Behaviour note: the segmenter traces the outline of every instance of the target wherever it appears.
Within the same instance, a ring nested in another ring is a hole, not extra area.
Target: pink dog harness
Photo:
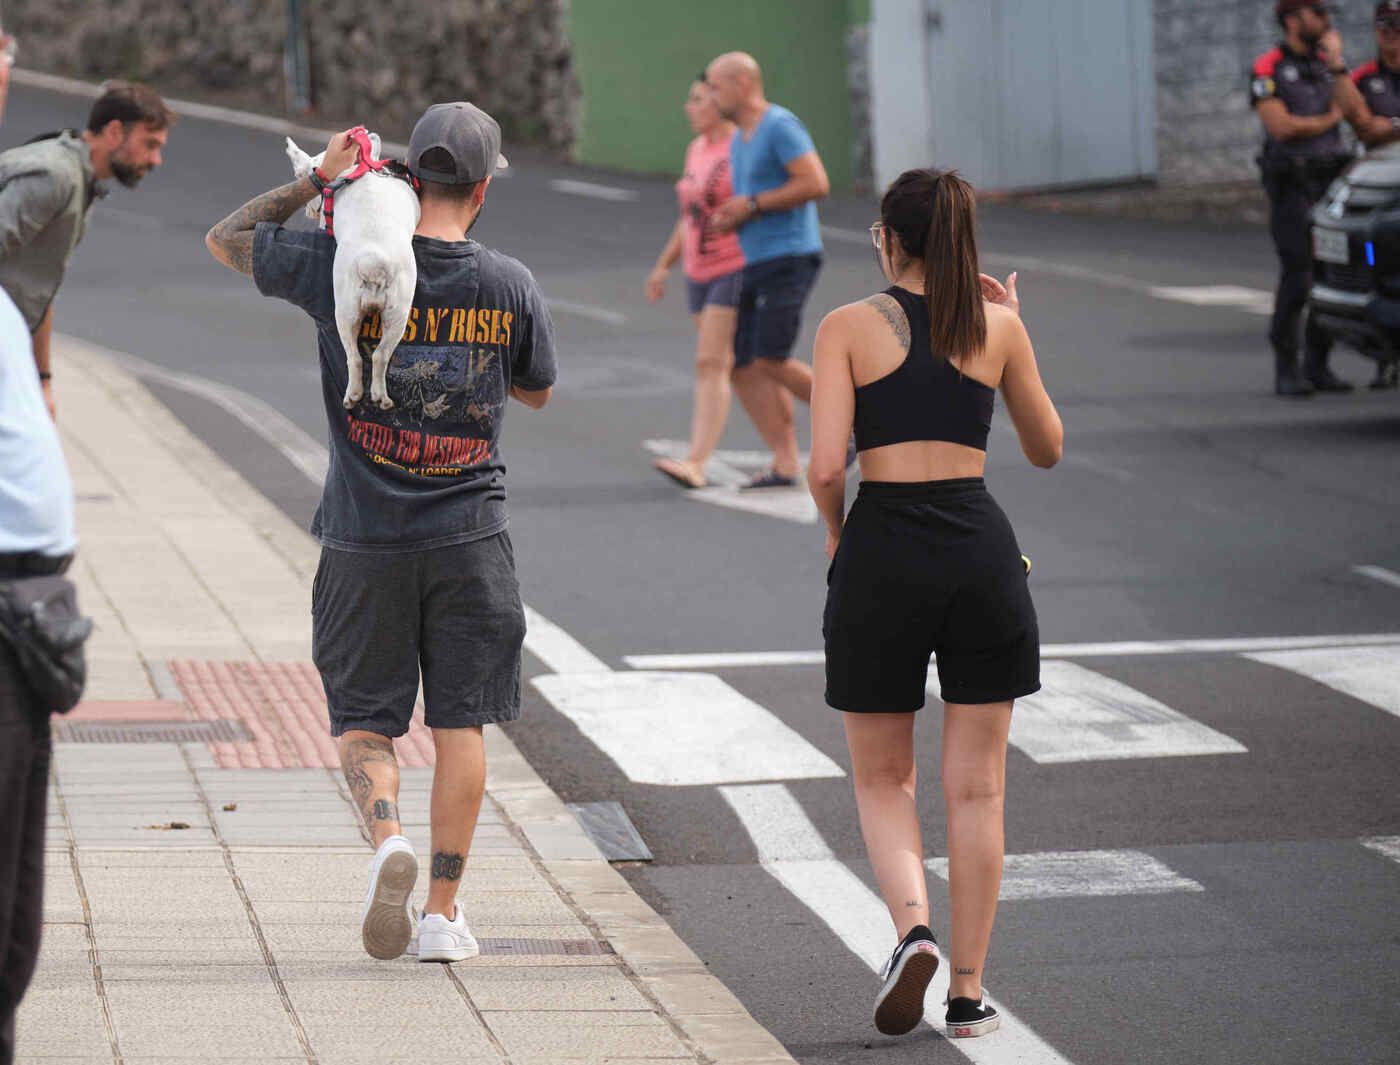
[[[407,181],[416,192],[419,188],[419,180],[398,160],[372,158],[373,149],[367,129],[360,125],[348,131],[348,136],[355,142],[357,151],[357,164],[351,171],[326,184],[321,191],[324,226],[326,234],[333,237],[334,196],[336,192],[370,172],[378,172]]]

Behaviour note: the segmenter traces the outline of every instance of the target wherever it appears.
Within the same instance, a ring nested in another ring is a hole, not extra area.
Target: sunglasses
[[[886,227],[882,221],[877,221],[870,226],[869,230],[872,240],[873,247],[877,250],[882,250],[883,236]]]
[[[1377,31],[1384,36],[1394,36],[1400,33],[1400,16],[1389,16],[1377,20],[1375,24]]]

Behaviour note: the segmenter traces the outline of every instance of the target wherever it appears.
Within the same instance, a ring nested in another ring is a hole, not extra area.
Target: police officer
[[[1380,0],[1375,9],[1376,58],[1354,68],[1349,79],[1337,78],[1336,97],[1346,119],[1357,131],[1359,137],[1368,148],[1400,140],[1400,0]],[[1376,376],[1371,383],[1371,388],[1393,388],[1400,384],[1400,361],[1378,363]]]
[[[1304,358],[1301,375],[1298,366],[1299,326],[1311,283],[1309,211],[1349,159],[1339,128],[1343,110],[1334,97],[1334,79],[1347,73],[1340,56],[1340,40],[1331,32],[1330,5],[1309,0],[1276,0],[1275,13],[1285,39],[1253,63],[1250,97],[1264,127],[1265,139],[1259,162],[1270,207],[1270,230],[1282,265],[1269,336],[1276,358],[1275,392],[1284,396],[1309,396],[1316,390],[1346,392],[1353,387],[1333,374],[1327,364],[1331,340],[1309,321],[1303,329]]]

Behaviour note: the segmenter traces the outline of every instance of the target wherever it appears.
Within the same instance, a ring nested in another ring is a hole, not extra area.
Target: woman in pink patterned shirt
[[[664,296],[669,271],[678,258],[683,260],[689,310],[697,326],[696,381],[690,445],[685,459],[658,458],[653,465],[688,490],[706,486],[705,467],[722,434],[730,405],[730,380],[740,281],[744,260],[736,234],[707,232],[708,215],[732,196],[730,173],[730,144],[735,127],[720,116],[703,77],[691,85],[684,110],[696,136],[687,149],[683,175],[676,185],[680,211],[679,219],[646,282],[647,296],[653,304]]]

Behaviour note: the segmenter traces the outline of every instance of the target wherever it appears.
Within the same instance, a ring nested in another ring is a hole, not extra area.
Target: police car
[[[1314,323],[1338,340],[1347,343],[1379,363],[1378,381],[1393,385],[1400,370],[1400,143],[1373,151],[1350,166],[1332,185],[1311,212],[1313,272],[1309,312]]]

